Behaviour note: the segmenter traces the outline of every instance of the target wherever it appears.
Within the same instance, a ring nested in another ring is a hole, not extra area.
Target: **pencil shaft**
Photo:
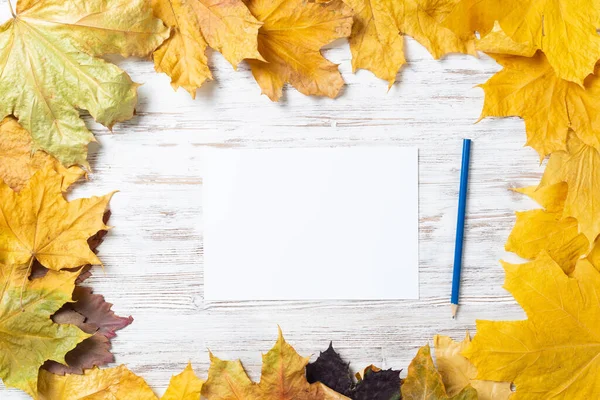
[[[470,139],[465,139],[463,142],[462,163],[461,168],[460,184],[458,210],[455,247],[453,276],[452,287],[451,304],[458,304],[461,275],[463,244],[466,204],[470,155],[470,147],[471,143]]]

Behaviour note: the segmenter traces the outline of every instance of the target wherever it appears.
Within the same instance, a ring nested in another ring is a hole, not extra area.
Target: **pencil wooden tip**
[[[452,319],[455,319],[458,308],[458,305],[456,304],[451,304]]]

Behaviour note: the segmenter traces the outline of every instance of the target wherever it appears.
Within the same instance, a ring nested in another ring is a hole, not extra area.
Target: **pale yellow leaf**
[[[401,387],[402,400],[477,400],[477,392],[473,387],[467,386],[453,396],[448,395],[440,374],[435,367],[431,355],[429,345],[425,345],[419,349],[417,354],[408,367],[408,374]]]
[[[468,331],[463,342],[456,342],[446,336],[438,335],[434,336],[435,355],[437,367],[449,396],[454,396],[470,384],[477,392],[479,400],[507,400],[512,393],[510,382],[504,382],[484,381],[476,379],[477,373],[476,367],[472,364],[460,353],[470,344],[471,340]]]

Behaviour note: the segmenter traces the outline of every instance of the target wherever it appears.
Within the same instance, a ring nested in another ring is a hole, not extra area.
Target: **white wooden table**
[[[274,344],[279,323],[287,340],[302,354],[313,354],[313,359],[332,342],[355,370],[372,363],[381,367],[406,368],[418,348],[438,333],[462,339],[465,329],[474,330],[475,319],[523,319],[524,313],[502,286],[504,275],[498,260],[507,256],[502,248],[514,221],[514,211],[535,207],[533,202],[508,189],[535,184],[542,173],[535,151],[523,147],[525,140],[524,123],[518,119],[485,120],[476,125],[483,101],[483,90],[473,87],[487,80],[499,67],[488,57],[452,56],[437,62],[415,41],[407,39],[407,57],[411,62],[398,74],[398,82],[387,92],[387,84],[365,70],[352,75],[348,45],[340,40],[326,51],[326,56],[339,64],[347,85],[338,100],[306,97],[289,87],[280,103],[271,103],[261,92],[245,64],[236,73],[218,53],[210,54],[215,79],[200,90],[195,101],[184,91],[172,92],[167,76],[156,73],[150,60],[116,60],[137,82],[142,82],[136,118],[115,126],[113,134],[87,118],[100,144],[92,146],[90,158],[93,171],[88,182],[78,186],[72,197],[118,191],[111,204],[113,229],[99,249],[106,273],[98,269],[87,283],[113,303],[119,315],[132,315],[136,320],[112,341],[117,363],[124,363],[148,382],[161,395],[172,374],[179,373],[190,359],[198,375],[207,377],[209,349],[222,358],[240,358],[252,377],[258,380],[262,354]],[[350,146],[359,144],[420,147],[420,301],[272,301],[208,302],[203,300],[202,172],[199,154],[203,146],[262,147]],[[460,314],[457,320],[451,320],[449,304],[462,137],[473,138],[471,173]],[[1,387],[1,399],[24,399],[24,394]]]

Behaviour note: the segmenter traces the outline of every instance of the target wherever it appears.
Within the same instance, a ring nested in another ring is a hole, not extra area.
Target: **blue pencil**
[[[454,262],[451,300],[452,318],[455,318],[458,308],[459,292],[461,277],[462,258],[464,231],[466,203],[467,195],[471,139],[463,139],[462,159],[459,196],[458,211],[456,234]]]

